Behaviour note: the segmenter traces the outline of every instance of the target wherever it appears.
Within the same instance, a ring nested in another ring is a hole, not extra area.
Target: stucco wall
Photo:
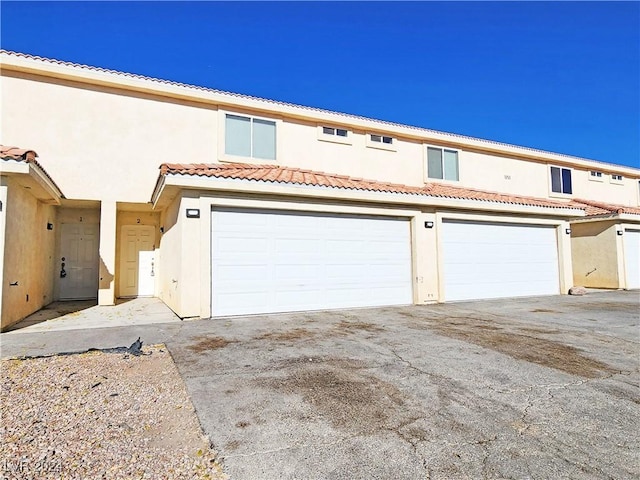
[[[57,183],[67,198],[147,203],[158,175],[158,166],[164,162],[210,162],[215,160],[217,111],[212,107],[129,94],[111,89],[81,88],[68,82],[39,81],[29,75],[22,79],[3,75],[0,92],[2,104],[2,142],[32,148],[40,154],[39,161]]]
[[[370,179],[376,179],[396,183],[419,186],[423,185],[423,147],[421,143],[413,141],[395,141],[394,151],[369,147],[366,142],[367,136],[366,132],[357,130],[348,132],[350,144],[338,143],[319,138],[317,123],[305,123],[293,120],[287,120],[282,125],[282,149],[279,161],[288,166]]]
[[[518,160],[513,158],[468,151],[461,151],[459,157],[460,185],[471,188],[544,198],[549,196],[549,183],[547,178],[549,174],[549,168],[547,164]]]
[[[620,288],[619,279],[618,254],[615,222],[607,221],[600,222],[574,223],[571,227],[571,242],[574,277],[574,285],[596,288]]]
[[[145,203],[149,200],[161,163],[203,163],[227,160],[255,163],[265,163],[259,159],[225,156],[224,151],[224,120],[226,112],[270,118],[277,122],[277,164],[412,185],[421,185],[428,180],[425,165],[426,145],[448,146],[441,142],[394,136],[393,150],[372,148],[367,136],[372,133],[394,135],[388,132],[322,121],[309,121],[283,115],[274,104],[272,113],[256,112],[244,106],[219,108],[210,103],[181,100],[96,86],[84,86],[64,80],[47,79],[23,73],[3,72],[1,90],[3,130],[2,142],[34,148],[40,155],[40,161],[69,198]],[[543,162],[484,152],[465,147],[459,151],[460,181],[451,183],[458,186],[538,197],[551,197],[549,165]],[[574,195],[559,198],[587,198],[626,205],[636,205],[640,202],[637,179],[624,178],[621,185],[610,181],[610,172],[603,170],[602,182],[590,181],[589,169],[575,169],[572,173]],[[349,129],[349,144],[331,142],[317,132],[322,125]]]
[[[6,179],[7,199],[0,214],[5,217],[5,228],[1,328],[4,329],[43,307],[53,300],[54,292],[54,280],[55,230],[47,230],[47,222],[56,226],[56,207],[44,204],[36,199],[26,190],[10,179]]]
[[[181,225],[178,222],[178,214],[180,210],[180,198],[178,197],[161,213],[160,224],[164,231],[161,235],[159,255],[161,267],[158,276],[158,296],[176,313],[181,317],[181,291],[178,284],[181,277],[181,266],[182,236],[180,230]]]
[[[631,206],[638,206],[640,202],[638,195],[638,179],[624,178],[621,183],[612,180],[610,174],[602,172],[602,177],[597,181],[591,180],[590,171],[574,169],[572,176],[574,187],[573,197],[581,199],[588,199],[610,203]]]

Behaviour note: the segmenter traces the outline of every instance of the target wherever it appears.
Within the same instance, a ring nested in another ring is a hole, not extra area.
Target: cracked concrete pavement
[[[640,474],[640,296],[638,291],[595,292],[583,297],[556,296],[430,305],[257,316],[82,330],[2,335],[2,356],[40,355],[128,345],[140,335],[146,344],[165,342],[185,382],[203,428],[220,454],[226,472],[234,479],[455,479],[638,478]]]
[[[226,471],[235,479],[330,479],[585,478],[637,478],[639,474],[639,375],[640,329],[638,292],[597,292],[584,297],[548,297],[387,308],[246,317],[194,322],[168,345],[190,392],[203,426],[221,455]]]

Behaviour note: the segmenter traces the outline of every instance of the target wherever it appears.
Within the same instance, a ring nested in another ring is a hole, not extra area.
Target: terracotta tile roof
[[[0,158],[9,160],[13,160],[31,162],[35,162],[35,158],[38,156],[36,152],[32,150],[25,149],[21,149],[17,147],[0,145]]]
[[[5,160],[11,160],[24,162],[33,164],[51,183],[55,187],[62,198],[65,198],[61,190],[52,178],[40,164],[36,159],[38,155],[34,150],[28,149],[23,149],[13,146],[0,145],[0,159]]]
[[[574,205],[578,208],[584,209],[587,216],[621,214],[633,214],[640,215],[640,207],[635,207],[625,206],[589,200],[577,199],[570,203]]]
[[[255,101],[263,102],[267,104],[284,106],[312,112],[335,115],[348,119],[354,119],[374,122],[381,125],[404,128],[427,134],[443,135],[455,139],[477,141],[490,145],[512,148],[516,148],[523,151],[546,155],[551,154],[571,160],[581,160],[618,168],[621,166],[612,163],[524,146],[448,132],[367,117],[363,116],[302,105],[216,89],[209,87],[200,86],[120,71],[76,63],[13,51],[0,49],[0,54],[44,62],[49,64],[67,66],[87,71],[98,72],[129,78],[194,90],[208,92]]]
[[[256,165],[236,163],[224,164],[171,164],[165,163],[160,166],[160,175],[174,174],[245,180],[275,183],[284,183],[300,185],[320,186],[353,190],[393,193],[491,202],[555,208],[580,209],[585,208],[564,202],[521,196],[503,194],[434,183],[427,184],[423,187],[417,187],[383,182],[321,172],[271,165]]]

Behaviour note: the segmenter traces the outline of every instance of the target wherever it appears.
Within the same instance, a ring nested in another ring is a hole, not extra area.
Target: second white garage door
[[[541,295],[559,294],[559,269],[557,248],[556,231],[553,227],[530,225],[449,221],[445,220],[442,225],[444,284],[446,300],[462,300]]]
[[[404,304],[412,304],[410,224],[407,219],[288,212],[259,210],[213,210],[212,216],[212,315],[217,316]]]

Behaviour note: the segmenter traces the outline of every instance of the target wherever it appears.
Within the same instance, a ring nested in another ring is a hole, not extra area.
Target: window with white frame
[[[621,183],[623,179],[623,176],[621,175],[615,174],[611,174],[610,179],[611,177],[611,181],[617,183]]]
[[[352,145],[352,133],[350,130],[333,126],[319,125],[317,126],[318,133],[318,140],[334,143],[337,143],[347,145]]]
[[[551,188],[552,192],[557,193],[568,194],[572,194],[572,174],[571,169],[551,166],[550,168],[551,182]]]
[[[323,126],[322,129],[322,133],[325,135],[335,136],[344,138],[348,137],[348,130],[344,129],[331,127],[327,127]]]
[[[379,149],[383,150],[392,151],[396,151],[396,138],[391,136],[374,133],[366,133],[365,140],[365,145],[369,148]]]
[[[393,137],[374,134],[370,134],[370,141],[374,143],[379,143],[387,145],[392,145],[394,140]]]
[[[602,178],[602,172],[598,171],[590,171],[590,176],[594,178]]]
[[[459,174],[458,151],[443,148],[433,147],[427,147],[427,168],[428,178],[458,181],[459,179]]]
[[[274,121],[239,115],[226,114],[225,121],[225,154],[229,155],[271,160],[276,160],[276,122]]]

